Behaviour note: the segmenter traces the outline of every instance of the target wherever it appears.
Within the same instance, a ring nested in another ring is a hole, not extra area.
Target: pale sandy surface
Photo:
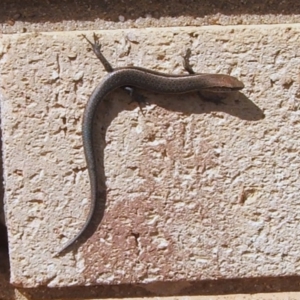
[[[115,28],[161,26],[204,25],[223,24],[221,25],[295,23],[299,22],[300,4],[294,1],[229,1],[217,1],[212,5],[210,1],[174,1],[168,5],[164,5],[157,1],[140,1],[138,6],[135,1],[126,1],[126,4],[115,1],[104,1],[100,4],[96,1],[69,2],[59,1],[44,3],[40,1],[3,1],[0,13],[0,24],[3,33],[9,33],[39,31]],[[21,289],[15,290],[8,282],[8,257],[3,250],[0,257],[0,299],[80,299],[89,299],[119,297],[140,297],[166,295],[205,295],[248,294],[229,296],[225,299],[300,299],[300,294],[291,292],[300,290],[300,281],[298,277],[222,280],[193,283],[179,293],[175,293],[179,284],[168,284],[141,286],[123,285],[119,286],[86,288],[81,287],[57,289],[49,289],[45,288],[26,290]],[[224,296],[212,296],[204,299],[224,299]],[[257,293],[274,293],[277,292],[286,292],[282,294],[271,294],[249,295]],[[5,244],[4,238],[1,234],[1,244]]]

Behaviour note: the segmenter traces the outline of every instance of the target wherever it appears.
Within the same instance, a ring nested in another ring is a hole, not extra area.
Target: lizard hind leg
[[[112,66],[105,57],[101,51],[101,45],[99,42],[99,38],[94,32],[93,36],[94,42],[90,41],[83,33],[82,36],[82,37],[87,40],[87,41],[91,46],[93,51],[96,56],[100,61],[108,73],[113,72],[114,70]]]
[[[147,101],[147,97],[137,92],[135,88],[131,87],[124,87],[123,89],[128,93],[131,98],[130,104],[131,103],[136,102],[139,106],[141,112],[144,116],[144,113],[142,107],[142,106],[146,105],[150,105],[149,104]]]

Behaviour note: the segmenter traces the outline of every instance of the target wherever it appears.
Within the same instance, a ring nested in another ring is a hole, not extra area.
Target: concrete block
[[[106,73],[79,32],[21,34],[3,36],[0,47],[1,83],[1,107],[4,157],[5,205],[10,247],[11,281],[15,286],[30,287],[45,285],[50,287],[188,281],[266,276],[300,275],[299,250],[300,245],[299,204],[300,168],[299,51],[300,27],[296,25],[274,26],[261,26],[160,28],[154,29],[134,29],[98,32],[104,53],[113,66],[140,66],[167,73],[183,73],[182,56],[188,47],[193,51],[191,61],[196,72],[231,74],[246,84],[242,93],[231,97],[219,105],[201,100],[196,93],[180,95],[163,95],[142,91],[150,104],[144,108],[144,116],[122,89],[113,93],[98,107],[95,131],[99,179],[102,189],[93,221],[83,238],[67,253],[54,258],[58,250],[80,230],[84,223],[89,209],[90,197],[89,181],[82,147],[81,126],[83,111],[90,94]]]

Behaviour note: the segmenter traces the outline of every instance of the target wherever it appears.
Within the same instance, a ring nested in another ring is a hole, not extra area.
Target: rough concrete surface
[[[68,1],[54,0],[49,1],[29,0],[2,0],[0,14],[0,31],[7,33],[20,33],[42,31],[81,30],[110,29],[135,28],[160,27],[187,26],[220,25],[278,24],[283,23],[297,23],[300,19],[300,2],[291,0],[229,0],[210,1],[206,0],[180,0],[166,1],[154,0],[150,1],[146,0],[128,0],[124,1],[114,0],[99,1],[95,0]]]
[[[2,119],[7,219],[10,247],[11,280],[16,286],[31,287],[45,285],[53,287],[77,285],[150,283],[175,282],[178,292],[189,289],[190,282],[202,280],[286,276],[299,275],[298,251],[299,247],[298,177],[299,159],[299,115],[298,111],[299,83],[299,26],[272,26],[184,28],[108,31],[100,31],[104,52],[113,65],[124,66],[132,64],[165,72],[182,73],[181,55],[188,46],[192,49],[192,61],[195,71],[231,74],[239,78],[246,84],[243,93],[232,97],[222,105],[204,102],[195,94],[172,96],[163,96],[145,92],[150,105],[144,108],[145,117],[121,90],[109,96],[98,111],[98,121],[95,126],[99,178],[103,185],[102,204],[106,196],[106,207],[99,205],[95,219],[88,233],[71,252],[57,258],[52,257],[62,245],[76,234],[84,222],[89,205],[89,183],[83,155],[81,137],[81,120],[83,109],[89,95],[104,74],[102,67],[77,32],[17,35],[4,37],[1,45],[2,91]]]
[[[137,6],[135,1],[128,0],[124,2],[112,0],[102,1],[89,0],[79,1],[14,1],[2,0],[0,14],[0,32],[13,33],[36,32],[40,31],[89,30],[109,28],[132,28],[202,25],[223,24],[221,25],[295,23],[299,22],[299,3],[290,0],[284,1],[277,1],[269,0],[265,1],[253,0],[242,1],[238,0],[224,1],[191,1],[175,0],[167,4],[163,1],[139,1]],[[165,295],[183,295],[189,299],[300,299],[300,293],[288,293],[288,291],[299,291],[300,284],[299,277],[292,277],[288,276],[268,278],[264,277],[201,281],[189,282],[189,287],[183,288],[182,283],[174,282],[164,282],[134,285],[136,284],[85,287],[49,288],[45,287],[30,289],[15,288],[8,283],[9,278],[8,259],[6,252],[6,244],[5,231],[0,227],[0,299],[84,299],[95,299],[111,297],[139,297]],[[207,297],[187,297],[187,295],[211,295]],[[0,204],[0,219],[2,214],[2,208]],[[253,294],[262,292],[267,294]],[[228,296],[223,294],[236,294]],[[280,291],[285,293],[275,293]]]

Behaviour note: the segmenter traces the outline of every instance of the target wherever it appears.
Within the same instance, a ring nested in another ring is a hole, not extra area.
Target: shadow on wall
[[[0,223],[0,249],[2,249],[7,252],[8,252],[8,243],[7,230],[4,224]]]
[[[19,289],[18,291],[26,297],[33,300],[38,299],[78,299],[78,295],[83,298],[117,298],[140,297],[163,296],[174,296],[217,295],[240,294],[270,293],[283,292],[300,291],[300,277],[285,277],[283,278],[266,278],[246,279],[216,280],[197,282],[162,282],[140,285],[97,286],[90,287],[54,288],[49,289],[45,288],[33,289]]]
[[[3,173],[2,154],[2,133],[0,129],[0,179],[1,177],[0,186],[0,249],[6,251],[4,252],[8,252],[8,244],[7,231],[5,226],[4,207],[4,196],[3,177]]]
[[[243,14],[256,15],[277,14],[284,15],[294,15],[300,13],[300,2],[291,0],[283,1],[278,1],[268,0],[264,1],[258,0],[252,0],[242,1],[238,0],[226,1],[228,0],[213,1],[213,4],[208,0],[197,1],[193,0],[176,0],[168,2],[157,0],[148,1],[144,0],[139,1],[138,7],[135,0],[122,1],[116,0],[102,1],[96,0],[74,1],[60,1],[18,0],[16,1],[6,0],[1,1],[0,19],[0,23],[7,23],[11,26],[16,21],[35,23],[70,21],[94,21],[98,19],[115,22],[120,22],[120,16],[126,20],[135,20],[149,16],[155,19],[163,17],[172,17],[189,16],[193,18],[203,18],[212,15],[218,14],[231,16]],[[215,18],[208,21],[208,25],[217,25]]]

